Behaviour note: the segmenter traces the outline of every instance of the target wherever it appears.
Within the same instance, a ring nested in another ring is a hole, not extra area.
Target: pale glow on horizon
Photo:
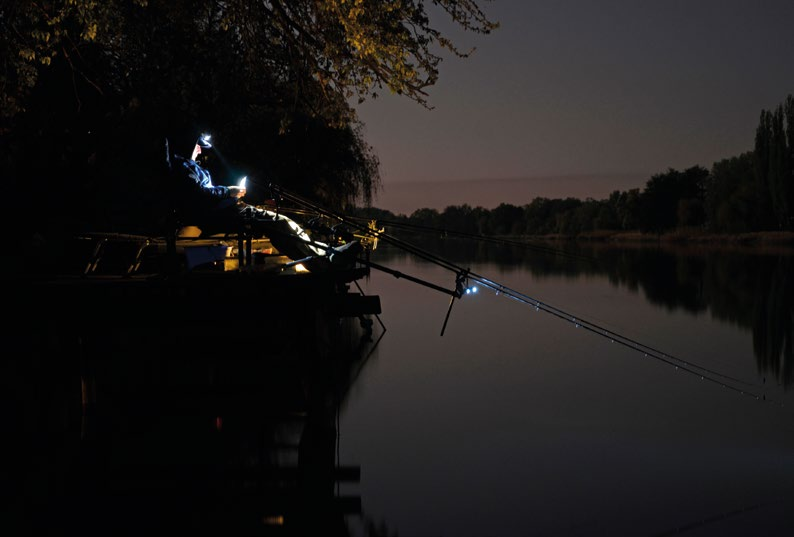
[[[454,34],[463,49],[477,48],[468,58],[444,57],[437,84],[428,89],[429,110],[399,95],[384,94],[354,106],[364,126],[364,136],[378,157],[383,187],[373,202],[376,207],[408,214],[418,208],[466,204],[494,208],[480,201],[482,194],[498,202],[521,205],[536,197],[558,197],[562,190],[574,197],[602,199],[611,190],[625,190],[624,174],[636,176],[631,187],[642,187],[654,174],[700,166],[710,169],[715,163],[753,149],[760,110],[771,110],[784,101],[794,86],[794,70],[789,68],[794,35],[789,26],[794,17],[794,3],[789,0],[770,0],[761,6],[749,2],[639,3],[622,0],[605,4],[575,0],[564,4],[509,1],[487,2],[482,9],[502,26],[489,35]],[[505,188],[504,193],[471,189],[464,197],[455,186],[439,187],[439,202],[428,205],[423,194],[394,202],[394,190],[409,185],[501,180],[492,190]],[[532,179],[533,191],[514,197],[507,179]],[[592,185],[587,177],[616,175],[614,189],[600,181]]]

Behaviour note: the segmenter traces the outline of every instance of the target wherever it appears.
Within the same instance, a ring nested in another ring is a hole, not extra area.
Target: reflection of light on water
[[[263,523],[266,525],[273,525],[282,526],[284,523],[284,517],[281,515],[276,515],[272,516],[265,516],[263,519]]]

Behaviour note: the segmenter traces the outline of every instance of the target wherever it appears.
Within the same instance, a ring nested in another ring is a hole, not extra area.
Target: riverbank
[[[551,234],[547,235],[512,237],[511,240],[537,242],[543,242],[565,248],[570,247],[585,247],[597,249],[612,248],[645,249],[652,248],[691,254],[707,252],[737,252],[756,255],[794,255],[794,232],[759,232],[735,234],[720,234],[708,233],[698,230],[678,230],[674,232],[658,234],[635,231],[628,232],[598,231],[572,235]]]
[[[540,240],[558,242],[564,241],[603,242],[627,244],[674,243],[699,244],[721,244],[725,245],[758,246],[785,245],[794,247],[794,232],[757,232],[734,234],[723,234],[709,233],[698,230],[677,230],[672,232],[662,233],[648,233],[637,231],[594,231],[574,235],[552,234],[547,235],[523,237],[525,239]]]

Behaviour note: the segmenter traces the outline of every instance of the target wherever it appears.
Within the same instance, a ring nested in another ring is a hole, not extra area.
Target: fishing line
[[[655,348],[586,320],[578,317],[537,299],[509,288],[503,285],[478,275],[470,272],[469,278],[494,291],[498,294],[502,294],[533,306],[537,309],[541,309],[558,317],[572,323],[577,327],[582,327],[609,339],[613,341],[617,341],[636,350],[656,355],[663,360],[673,360],[688,367],[696,368],[704,372],[737,382],[747,386],[758,386],[752,383],[733,377],[669,354]]]
[[[740,507],[739,508],[724,512],[695,521],[684,524],[655,535],[652,537],[669,537],[673,535],[679,535],[690,530],[723,521],[729,518],[741,515],[763,508],[782,503],[789,503],[792,498],[783,496],[779,498]]]
[[[651,358],[696,376],[737,393],[753,397],[757,400],[775,404],[782,407],[783,403],[767,398],[765,394],[759,394],[717,379],[717,377],[746,386],[758,387],[756,385],[674,356],[586,320],[579,318],[549,304],[470,271],[456,264],[387,234],[353,222],[348,219],[278,187],[273,186],[287,199],[310,208],[318,213],[354,227],[367,235],[395,245],[451,271],[457,273],[458,279],[472,280],[500,295],[534,307],[536,311],[542,311],[562,320],[572,323],[576,327],[610,340],[632,350],[643,353],[645,357]],[[453,297],[461,298],[464,293],[456,293]],[[452,292],[444,290],[448,295]]]
[[[620,344],[633,350],[643,352],[646,357],[650,357],[687,372],[701,376],[701,380],[707,380],[735,390],[740,393],[755,396],[757,400],[761,397],[751,392],[725,384],[705,374],[721,377],[741,384],[753,386],[752,384],[719,372],[667,354],[629,338],[608,330],[600,326],[583,319],[575,317],[559,309],[521,293],[514,291],[499,284],[492,285],[488,280],[484,281],[475,276],[470,278],[493,290],[502,295],[528,305],[535,307],[536,311],[542,311],[563,320],[570,322],[577,328],[581,328],[600,336],[609,338],[611,342]]]
[[[502,295],[522,303],[535,307],[536,311],[542,311],[562,320],[570,322],[576,327],[609,339],[613,343],[617,343],[634,351],[643,352],[645,356],[669,365],[688,373],[699,376],[701,380],[705,380],[743,395],[751,396],[757,400],[783,407],[783,403],[769,398],[764,394],[760,394],[719,380],[713,377],[720,377],[747,386],[758,386],[742,380],[670,355],[583,319],[575,317],[555,307],[477,275],[469,272],[469,278]]]

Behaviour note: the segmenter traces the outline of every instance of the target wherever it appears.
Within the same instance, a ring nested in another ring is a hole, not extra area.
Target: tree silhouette
[[[43,209],[21,223],[26,229],[104,227],[110,230],[156,226],[162,177],[158,177],[166,137],[175,151],[186,153],[199,131],[211,129],[230,173],[251,167],[252,195],[272,182],[293,186],[301,193],[337,207],[361,201],[367,203],[379,185],[377,158],[362,136],[350,99],[371,97],[384,88],[429,107],[426,90],[436,82],[442,50],[465,56],[432,22],[424,0],[377,2],[329,0],[249,1],[130,0],[29,2],[25,0],[6,0],[0,7],[0,48],[5,66],[0,72],[0,141],[3,145],[0,172],[20,196],[34,194]],[[446,13],[456,27],[487,34],[495,28],[473,0],[434,0],[433,19]]]

